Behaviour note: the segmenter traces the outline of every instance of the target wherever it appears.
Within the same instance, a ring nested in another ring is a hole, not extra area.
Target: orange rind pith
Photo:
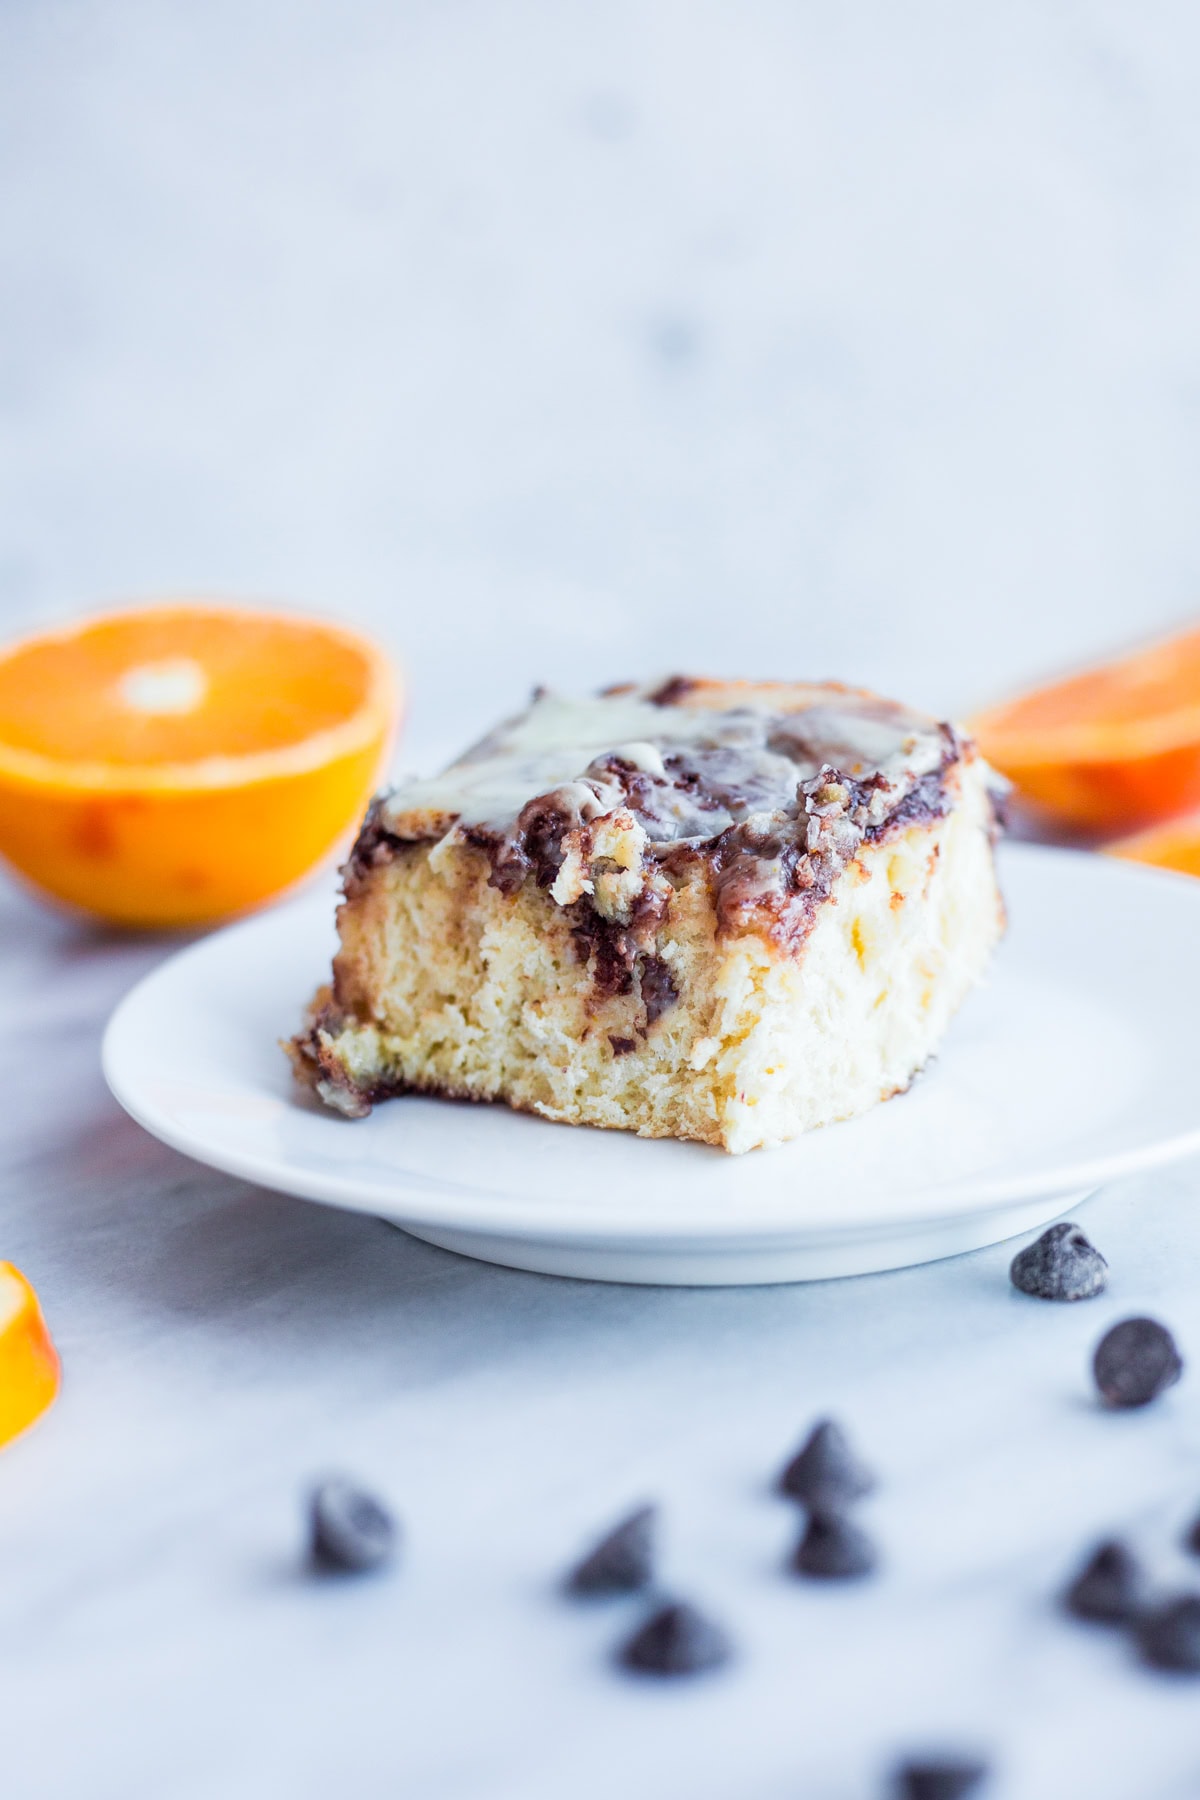
[[[1047,818],[1072,829],[1101,834],[1132,831],[1200,805],[1200,629],[1193,629],[1060,682],[1043,687],[979,714],[970,724],[988,760],[1014,782],[1020,798]]]
[[[195,601],[93,617],[0,650],[0,852],[33,884],[62,900],[123,925],[158,926],[202,923],[245,910],[282,892],[319,863],[355,824],[379,772],[398,713],[395,684],[384,654],[369,641],[338,626],[303,617]]]
[[[35,1422],[54,1400],[60,1386],[60,1365],[35,1292],[23,1275],[10,1263],[0,1261],[0,1445],[5,1444]]]

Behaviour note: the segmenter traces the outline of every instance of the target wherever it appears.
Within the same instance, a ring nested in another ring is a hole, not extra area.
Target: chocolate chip
[[[1200,1595],[1189,1595],[1178,1597],[1143,1614],[1135,1629],[1139,1649],[1144,1660],[1156,1668],[1200,1674]]]
[[[363,1572],[380,1567],[393,1556],[398,1530],[393,1517],[379,1501],[344,1479],[330,1479],[321,1483],[313,1492],[310,1504],[311,1552],[314,1563],[324,1569],[345,1572]]]
[[[878,1560],[874,1545],[866,1533],[842,1514],[814,1512],[792,1558],[795,1571],[811,1576],[830,1579],[846,1579],[862,1577],[873,1572]]]
[[[1104,1399],[1111,1407],[1126,1408],[1145,1405],[1180,1379],[1183,1363],[1171,1334],[1160,1324],[1148,1318],[1130,1318],[1112,1327],[1099,1342],[1093,1360],[1094,1377]]]
[[[723,1629],[689,1603],[670,1603],[652,1615],[619,1650],[619,1660],[625,1666],[636,1671],[666,1676],[687,1675],[714,1669],[727,1661],[732,1653],[730,1640]]]
[[[857,1458],[841,1426],[835,1420],[825,1419],[817,1424],[800,1450],[783,1470],[779,1484],[782,1491],[811,1507],[830,1511],[837,1510],[871,1491],[875,1485],[875,1477]]]
[[[1088,1559],[1064,1593],[1063,1602],[1067,1610],[1079,1618],[1107,1623],[1122,1624],[1132,1621],[1140,1612],[1143,1580],[1139,1565],[1125,1545],[1116,1539],[1101,1544]]]
[[[1197,1517],[1188,1528],[1183,1540],[1185,1547],[1195,1554],[1200,1555],[1200,1516]]]
[[[1018,1253],[1011,1263],[1010,1276],[1013,1285],[1026,1294],[1047,1300],[1074,1301],[1096,1296],[1107,1286],[1108,1266],[1106,1260],[1076,1224],[1061,1222],[1052,1226],[1034,1243]]]
[[[898,1800],[962,1800],[979,1789],[988,1775],[988,1767],[983,1761],[970,1759],[911,1762],[903,1764],[896,1772],[894,1790]]]
[[[646,1505],[634,1511],[598,1543],[570,1574],[568,1586],[577,1593],[593,1593],[634,1591],[647,1585],[653,1579],[658,1516],[657,1507]]]

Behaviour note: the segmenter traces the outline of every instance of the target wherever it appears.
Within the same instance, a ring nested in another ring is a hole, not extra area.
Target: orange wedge
[[[53,1402],[60,1386],[60,1365],[33,1288],[11,1263],[0,1261],[0,1445],[5,1444],[33,1423]]]
[[[1200,628],[1192,630],[1053,685],[1040,688],[976,716],[971,726],[987,759],[1013,781],[1020,797],[1049,818],[1067,826],[1100,833],[1127,832],[1200,805]]]
[[[29,880],[53,896],[123,925],[158,926],[205,922],[252,907],[285,890],[322,860],[357,821],[381,766],[396,717],[396,692],[386,658],[374,645],[345,629],[308,618],[193,601],[94,617],[0,650],[0,852]]]
[[[1138,861],[1200,877],[1200,811],[1195,811],[1103,846],[1106,853],[1124,859]]]

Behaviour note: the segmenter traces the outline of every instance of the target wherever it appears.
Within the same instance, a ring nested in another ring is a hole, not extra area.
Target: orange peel
[[[1200,811],[1194,811],[1167,822],[1104,845],[1105,853],[1126,860],[1135,861],[1200,877]]]
[[[11,1263],[0,1261],[0,1445],[7,1443],[34,1423],[53,1403],[60,1387],[60,1364],[33,1287]]]

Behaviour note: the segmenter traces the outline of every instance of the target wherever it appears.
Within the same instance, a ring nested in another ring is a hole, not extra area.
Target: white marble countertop
[[[1200,25],[1184,6],[664,6],[211,4],[200,9],[113,3],[0,10],[0,625],[5,633],[111,599],[183,591],[279,596],[378,631],[409,672],[413,710],[400,761],[427,768],[540,679],[570,687],[676,668],[846,676],[947,711],[1186,615],[1197,603],[1200,456]],[[1168,1580],[1187,1579],[1177,1534],[1200,1503],[1200,1168],[1114,1186],[1084,1216],[1114,1268],[1110,1294],[1080,1307],[1040,1307],[1009,1290],[1005,1247],[920,1270],[806,1287],[696,1292],[592,1286],[491,1269],[430,1249],[378,1223],[269,1195],[194,1167],[143,1136],[104,1093],[98,1036],[112,1002],[173,945],[89,930],[0,885],[0,1249],[36,1281],[64,1357],[67,1383],[53,1415],[0,1461],[0,1785],[17,1800],[257,1800],[341,1792],[438,1800],[872,1799],[893,1756],[913,1744],[977,1745],[996,1757],[995,1800],[1181,1800],[1200,1791],[1196,1685],[1142,1672],[1120,1643],[1062,1621],[1052,1598],[1095,1534],[1126,1531]],[[631,1609],[566,1605],[554,1583],[590,1533],[642,1495],[666,1507],[669,1581],[723,1617],[741,1648],[729,1674],[679,1692],[632,1686],[608,1664]],[[881,1578],[852,1592],[814,1592],[781,1574],[794,1519],[767,1484],[816,1414],[842,1415],[883,1478],[865,1513],[887,1556]],[[379,1582],[312,1585],[299,1574],[300,1494],[313,1474],[345,1466],[395,1501],[409,1532],[402,1568]],[[1089,1401],[1087,1354],[1106,1322],[1144,1309],[1172,1324],[1193,1366],[1146,1414],[1107,1417]]]

